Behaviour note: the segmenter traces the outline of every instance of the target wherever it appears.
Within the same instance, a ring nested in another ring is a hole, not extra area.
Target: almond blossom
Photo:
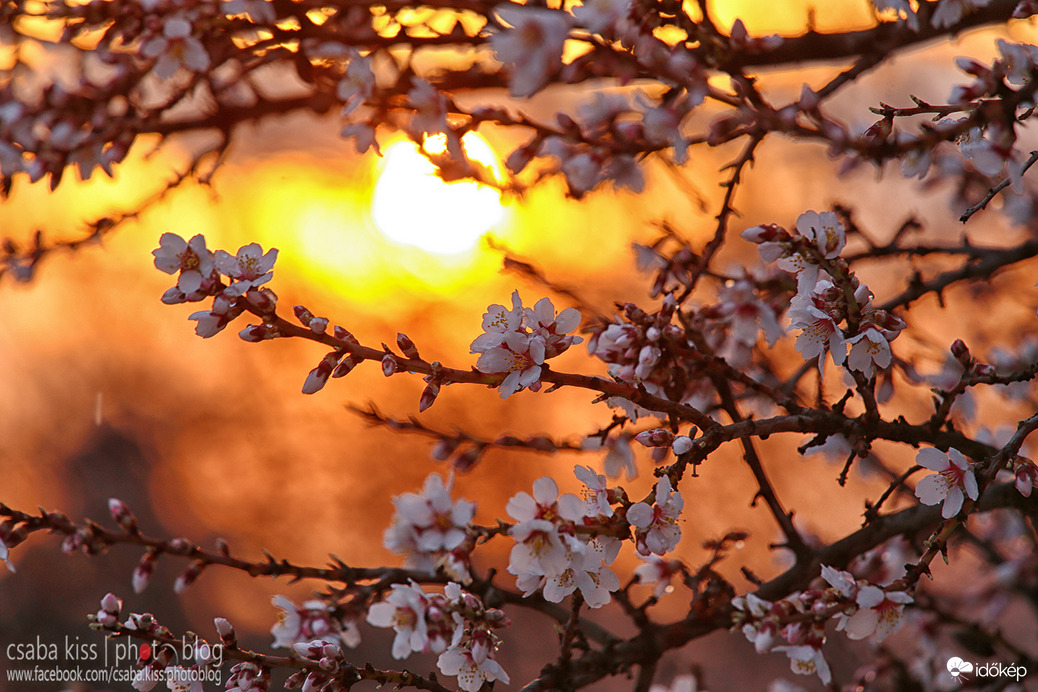
[[[397,511],[394,517],[394,525],[386,533],[385,546],[395,552],[420,552],[433,553],[444,550],[454,550],[466,537],[466,527],[473,517],[475,510],[475,503],[462,499],[455,502],[451,497],[452,478],[445,483],[440,475],[432,474],[426,479],[422,493],[408,493],[395,497],[393,501]]]
[[[373,93],[375,86],[375,75],[371,68],[369,59],[355,51],[350,51],[347,65],[342,78],[337,85],[336,92],[338,97],[344,104],[342,112],[342,116],[348,116],[367,100]]]
[[[611,563],[619,550],[619,541],[610,542],[597,538],[585,544],[573,536],[563,535],[563,541],[567,549],[567,567],[557,574],[547,575],[532,571],[521,574],[517,580],[517,587],[527,596],[540,589],[546,601],[557,603],[578,589],[586,605],[592,608],[599,608],[609,603],[611,599],[610,593],[620,588],[619,577],[603,563]]]
[[[0,560],[5,564],[8,571],[13,573],[16,572],[14,565],[9,556],[9,547],[1,534],[0,536]]]
[[[881,641],[898,629],[902,622],[903,611],[906,604],[912,603],[914,599],[903,591],[886,591],[872,584],[861,586],[856,598],[858,610],[846,620],[844,629],[850,639],[862,639],[873,636],[873,641]]]
[[[871,376],[874,366],[884,369],[889,367],[892,357],[889,341],[876,328],[868,328],[846,341],[851,346],[847,359],[847,366],[853,370],[860,371],[867,376]]]
[[[535,573],[539,576],[560,574],[568,568],[573,555],[574,546],[565,544],[560,529],[569,529],[576,522],[583,522],[584,504],[576,495],[566,494],[560,497],[556,483],[550,477],[542,477],[533,484],[533,495],[521,492],[511,498],[506,505],[506,511],[517,523],[509,529],[509,533],[517,543],[512,549],[508,570],[513,574]]]
[[[644,562],[633,571],[639,584],[650,584],[654,586],[653,595],[658,598],[674,589],[671,583],[675,574],[679,574],[681,570],[681,562],[674,560],[666,560],[653,554],[645,555],[638,553],[637,557]]]
[[[799,216],[796,223],[796,230],[824,259],[833,259],[839,256],[846,242],[845,230],[835,213],[807,211]],[[793,250],[778,259],[777,263],[780,268],[797,275],[799,289],[802,293],[814,287],[820,277],[821,268],[812,256],[799,250]]]
[[[507,685],[510,681],[509,676],[498,662],[493,658],[487,655],[480,656],[476,649],[458,646],[454,646],[438,656],[437,665],[445,675],[457,676],[459,687],[467,692],[476,692],[481,689],[484,683],[498,680]]]
[[[764,653],[770,651],[778,641],[780,624],[776,618],[771,617],[775,604],[759,597],[752,593],[748,593],[743,596],[738,596],[732,599],[732,605],[736,612],[733,620],[738,627],[741,623],[741,630],[748,641],[754,644],[757,653]]]
[[[608,478],[617,478],[625,472],[629,479],[636,478],[638,474],[633,451],[630,445],[630,435],[625,433],[613,436],[606,436],[603,442],[602,437],[596,435],[585,438],[582,444],[582,449],[593,450],[605,448],[607,452],[603,460],[604,471]]]
[[[162,79],[169,79],[175,75],[181,67],[195,73],[205,72],[210,66],[210,58],[202,42],[192,35],[193,28],[190,22],[182,17],[177,16],[166,19],[161,34],[145,42],[141,48],[141,54],[148,58],[158,58],[152,71]]]
[[[823,683],[827,685],[832,681],[831,670],[822,653],[820,646],[808,645],[800,645],[796,646],[789,646],[775,647],[774,651],[784,651],[790,660],[790,667],[793,672],[802,675],[809,675],[816,674]]]
[[[530,96],[537,92],[562,65],[562,51],[573,18],[565,12],[503,3],[494,11],[509,27],[494,33],[490,39],[490,43],[500,61],[509,66],[511,71],[510,90],[514,96]]]
[[[462,499],[453,502],[451,495],[453,476],[445,483],[440,475],[432,474],[426,479],[422,493],[407,493],[393,498],[396,509],[392,525],[385,532],[383,541],[385,546],[393,552],[406,554],[406,566],[426,570],[433,570],[439,565],[450,565],[454,575],[462,581],[468,581],[467,556],[468,548],[462,548],[468,537],[466,530],[474,515],[475,503]]]
[[[900,625],[904,606],[913,602],[913,598],[903,591],[892,590],[888,591],[864,580],[857,580],[848,572],[823,565],[821,569],[822,577],[834,587],[844,599],[856,605],[856,609],[849,613],[844,613],[835,617],[837,624],[836,629],[844,631],[850,639],[857,640],[873,636],[875,641],[881,641],[896,630]]]
[[[308,600],[298,607],[293,601],[282,595],[277,595],[272,598],[272,603],[281,610],[278,621],[271,629],[271,633],[274,637],[273,648],[290,647],[297,643],[317,640],[336,645],[344,644],[352,648],[360,644],[360,633],[355,621],[337,618],[328,604],[320,600]]]
[[[446,599],[440,594],[425,592],[420,585],[412,581],[408,584],[394,584],[390,592],[383,601],[370,605],[366,622],[377,627],[392,627],[396,633],[392,650],[393,658],[406,659],[412,652],[444,652],[454,636],[455,624],[448,612]]]
[[[675,548],[681,536],[681,530],[677,522],[683,507],[683,499],[680,492],[672,490],[671,482],[668,476],[662,475],[655,487],[655,501],[651,506],[644,502],[635,503],[627,511],[627,518],[631,525],[636,527],[636,544],[638,552],[644,555],[652,553],[662,556]]]
[[[975,501],[979,494],[978,485],[969,461],[957,449],[949,448],[947,454],[934,448],[924,448],[917,453],[916,463],[936,473],[924,478],[916,485],[915,494],[923,504],[934,505],[943,502],[942,517],[948,519],[958,514],[966,496]]]
[[[199,290],[204,280],[211,275],[215,267],[214,255],[206,247],[205,238],[199,233],[187,241],[175,233],[166,232],[160,238],[160,246],[152,251],[155,267],[168,274],[180,271],[177,283],[177,289],[184,294],[192,294]]]
[[[484,333],[475,339],[470,346],[471,352],[480,354],[476,367],[482,373],[508,373],[499,386],[500,397],[504,399],[523,388],[538,389],[545,360],[560,354],[574,344],[582,342],[582,337],[567,335],[580,324],[580,312],[571,307],[557,314],[550,300],[542,297],[532,309],[523,307],[518,291],[513,291],[512,308],[508,309],[501,305],[490,305],[483,318]]]
[[[578,25],[593,33],[601,33],[608,30],[619,21],[626,19],[631,7],[631,0],[584,0],[582,4],[572,7],[571,11]]]
[[[591,516],[601,515],[607,517],[613,516],[614,512],[611,506],[610,497],[610,491],[607,484],[607,476],[596,473],[590,466],[574,466],[574,472],[577,478],[584,484],[587,489],[585,501],[587,514]]]
[[[243,295],[251,288],[255,288],[269,281],[273,275],[271,271],[276,260],[278,251],[275,247],[264,253],[259,243],[251,243],[240,248],[235,257],[225,251],[218,250],[215,257],[215,263],[218,270],[232,279],[233,283],[228,288],[224,290],[224,294],[230,297],[237,297]]]

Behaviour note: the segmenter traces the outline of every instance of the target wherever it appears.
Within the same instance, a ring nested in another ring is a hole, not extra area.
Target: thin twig
[[[982,200],[965,211],[959,218],[960,222],[965,223],[976,213],[985,208],[990,201],[1000,192],[1012,183],[1014,176],[1009,176],[996,185],[989,189]],[[1019,175],[1020,177],[1036,162],[1038,162],[1038,150],[1032,152],[1021,168]]]

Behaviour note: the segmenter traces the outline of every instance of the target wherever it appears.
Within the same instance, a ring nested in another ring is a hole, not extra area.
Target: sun
[[[386,147],[372,201],[372,217],[375,225],[386,238],[397,243],[417,247],[432,253],[448,255],[463,253],[475,247],[482,236],[497,227],[504,221],[506,213],[499,190],[474,182],[444,183],[435,173],[435,168],[419,151],[417,145],[409,141],[400,141]],[[468,158],[491,169],[496,176],[501,177],[501,162],[484,138],[470,131],[461,140]],[[424,147],[431,154],[443,153],[446,139],[441,135],[426,140]]]

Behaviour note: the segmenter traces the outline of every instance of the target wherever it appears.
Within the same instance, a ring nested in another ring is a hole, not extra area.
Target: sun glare
[[[434,167],[411,141],[401,141],[387,146],[372,201],[372,217],[376,226],[385,237],[399,244],[414,246],[436,254],[459,254],[476,246],[481,236],[498,226],[506,218],[500,191],[475,182],[460,182],[446,183],[436,176]],[[471,159],[488,167],[497,175],[501,175],[501,163],[491,147],[478,134],[470,132],[462,138],[463,147]],[[426,141],[424,148],[432,154],[443,153],[446,140],[441,136]]]

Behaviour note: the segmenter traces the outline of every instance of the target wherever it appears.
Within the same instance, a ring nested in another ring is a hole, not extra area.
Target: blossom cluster
[[[451,496],[452,478],[446,482],[437,474],[432,474],[426,479],[422,493],[407,493],[393,498],[396,509],[392,526],[385,532],[383,544],[393,552],[404,554],[406,566],[433,572],[440,567],[455,580],[465,584],[471,581],[469,554],[475,546],[474,538],[466,532],[475,512],[475,503],[462,499],[454,501]]]
[[[576,473],[595,494],[586,501],[572,494],[560,495],[557,484],[550,477],[543,477],[534,482],[532,494],[521,492],[512,497],[506,505],[506,512],[515,522],[508,531],[515,543],[511,551],[508,571],[517,576],[516,585],[527,596],[539,590],[547,601],[559,602],[578,589],[584,601],[594,609],[609,603],[610,593],[620,587],[619,578],[609,567],[618,555],[621,541],[616,537],[589,532],[613,516],[603,478],[586,467],[577,467]]]
[[[547,359],[560,355],[572,345],[583,342],[583,338],[568,334],[580,324],[580,312],[574,308],[568,308],[557,314],[551,300],[543,297],[531,308],[524,307],[518,292],[512,294],[512,305],[510,309],[498,304],[489,306],[482,320],[483,333],[471,343],[471,353],[479,353],[476,368],[483,373],[507,373],[498,387],[502,399],[524,388],[536,391],[540,388],[540,379]]]
[[[480,599],[464,590],[455,582],[447,583],[443,594],[428,592],[413,581],[408,584],[394,584],[386,599],[370,606],[367,621],[374,626],[394,629],[396,634],[392,651],[394,658],[403,659],[413,653],[431,652],[439,654],[437,665],[444,674],[458,677],[459,686],[467,692],[479,690],[484,682],[498,680],[507,684],[510,678],[494,657],[501,643],[496,631],[509,625],[509,620],[500,609],[485,607]]]
[[[838,631],[844,631],[850,639],[872,638],[876,642],[882,641],[901,625],[904,607],[915,600],[902,590],[881,586],[864,579],[856,579],[851,573],[822,565],[821,576],[825,583],[801,592],[796,592],[778,601],[772,602],[762,599],[751,593],[732,599],[734,628],[739,628],[759,653],[783,651],[790,660],[791,669],[798,674],[817,674],[824,684],[831,683],[831,671],[821,649],[826,639],[826,622],[832,617]]]
[[[153,251],[155,267],[168,274],[177,274],[177,284],[165,292],[161,300],[167,304],[202,301],[209,297],[213,298],[212,310],[193,313],[189,318],[197,322],[196,331],[199,336],[209,338],[220,332],[235,318],[245,311],[238,301],[242,296],[251,303],[269,310],[276,304],[276,295],[261,286],[271,280],[278,250],[273,248],[265,253],[256,242],[241,247],[234,256],[222,250],[212,252],[206,246],[205,238],[199,234],[186,241],[179,235],[167,232],[160,237],[160,246]],[[251,328],[241,333],[243,340],[254,340]]]
[[[849,368],[870,377],[875,368],[886,369],[893,359],[890,344],[906,326],[902,320],[886,311],[872,306],[872,292],[853,275],[839,255],[846,245],[846,231],[835,213],[807,211],[799,216],[795,235],[773,224],[749,228],[742,233],[743,238],[758,245],[762,263],[776,262],[778,267],[797,276],[797,292],[789,306],[790,328],[802,330],[796,340],[796,349],[806,358],[817,358],[820,370],[824,367],[827,352],[837,366],[846,363]],[[846,320],[846,330],[840,326]]]

